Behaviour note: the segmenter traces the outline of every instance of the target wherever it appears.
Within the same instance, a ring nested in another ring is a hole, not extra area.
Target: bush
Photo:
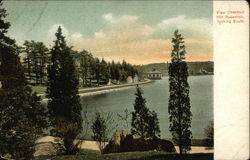
[[[213,147],[214,145],[214,126],[213,122],[210,122],[210,123],[204,130],[206,137],[203,141],[204,145],[208,147]]]
[[[99,112],[97,112],[94,120],[91,127],[92,130],[94,135],[92,136],[93,140],[94,140],[98,141],[99,145],[99,147],[102,154],[103,152],[103,150],[105,146],[105,142],[108,140],[107,135],[107,122],[105,118],[101,116]]]
[[[79,128],[77,123],[73,123],[65,124],[65,123],[61,125],[58,129],[58,135],[62,138],[64,146],[66,150],[66,154],[75,154],[80,150],[77,147],[78,144],[74,144],[74,141],[79,134],[80,133]]]
[[[134,112],[132,112],[131,131],[132,134],[136,134],[143,138],[155,138],[160,137],[160,132],[159,121],[157,117],[157,113],[154,111],[150,111],[146,106],[146,99],[142,97],[143,92],[137,84],[136,94],[135,92],[136,97],[134,105]]]

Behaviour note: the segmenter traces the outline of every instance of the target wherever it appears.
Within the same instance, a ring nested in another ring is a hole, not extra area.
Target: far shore
[[[96,87],[89,88],[79,89],[79,96],[81,97],[86,96],[97,95],[107,93],[123,90],[129,89],[136,85],[140,85],[150,83],[154,81],[147,79],[146,81],[130,83],[125,84],[113,85],[108,85],[104,86]],[[49,99],[47,98],[43,98],[42,101],[46,101]],[[38,94],[38,96],[43,96],[46,94],[44,93],[42,94]]]

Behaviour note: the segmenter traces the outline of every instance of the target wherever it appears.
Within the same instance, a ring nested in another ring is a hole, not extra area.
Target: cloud
[[[202,18],[191,18],[187,17],[184,15],[181,15],[167,19],[162,20],[161,22],[156,25],[156,31],[153,33],[152,38],[157,39],[170,39],[170,37],[173,37],[173,33],[177,28],[182,35],[183,35],[185,42],[187,54],[187,60],[211,60],[212,58],[213,49],[212,36],[212,21],[211,23],[208,19]]]
[[[114,23],[115,21],[113,17],[113,14],[111,13],[107,13],[109,14],[104,14],[102,17],[103,19],[109,22]]]
[[[78,50],[84,49],[91,50],[95,55],[100,57],[104,57],[109,60],[116,60],[116,61],[120,60],[125,59],[133,63],[137,63],[141,59],[144,54],[144,58],[147,54],[150,49],[152,54],[153,50],[152,49],[153,44],[154,43],[150,44],[148,38],[154,31],[154,28],[148,25],[141,23],[138,16],[125,15],[114,19],[113,14],[109,13],[102,16],[110,25],[108,28],[95,32],[93,36],[89,38],[81,36],[70,36],[71,41],[73,46]],[[148,45],[143,47],[143,44]],[[155,45],[155,50],[158,45]],[[147,46],[152,46],[148,48]]]
[[[173,32],[177,29],[181,31],[185,38],[192,39],[207,39],[211,40],[212,36],[212,23],[207,20],[209,19],[201,18],[189,18],[184,15],[179,15],[179,16],[163,20],[159,23],[157,25],[157,32],[154,33],[153,37],[156,38],[166,38],[170,36],[172,36]]]
[[[212,35],[211,37],[212,26],[207,19],[198,19],[188,18],[183,15],[166,19],[153,26],[147,24],[143,24],[138,16],[124,15],[119,17],[115,16],[111,13],[108,13],[101,16],[108,23],[107,27],[93,33],[93,36],[89,37],[85,37],[83,33],[77,32],[71,33],[61,24],[64,34],[69,45],[71,45],[77,50],[84,50],[82,49],[90,50],[95,56],[102,57],[109,61],[113,60],[118,61],[125,59],[129,62],[135,64],[140,64],[160,62],[165,62],[170,60],[170,54],[172,46],[171,41],[172,36],[175,29],[179,29],[185,39],[187,53],[187,60],[212,60]],[[54,24],[49,31],[49,35],[54,35],[59,24]]]
[[[108,22],[113,23],[117,23],[131,21],[135,22],[136,21],[139,19],[139,16],[124,15],[118,18],[114,18],[114,17],[112,13],[109,13],[102,15],[102,18]]]
[[[70,36],[74,39],[80,39],[84,36],[80,33],[75,33]]]

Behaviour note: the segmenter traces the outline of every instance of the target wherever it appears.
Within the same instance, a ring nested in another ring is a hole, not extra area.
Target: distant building
[[[153,70],[147,73],[147,78],[150,79],[155,80],[163,78],[162,77],[162,73],[154,68]]]
[[[199,70],[197,74],[200,75],[213,75],[213,72],[210,72],[202,68],[202,69]]]

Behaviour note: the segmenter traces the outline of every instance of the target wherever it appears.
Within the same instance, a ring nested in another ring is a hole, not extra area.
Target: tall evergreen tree
[[[55,43],[51,51],[51,63],[48,68],[48,85],[46,93],[47,98],[49,98],[48,105],[49,114],[51,125],[53,128],[52,133],[57,135],[56,129],[62,125],[68,124],[70,123],[77,124],[79,134],[82,128],[81,106],[80,102],[80,98],[78,94],[78,83],[79,81],[76,69],[71,53],[72,52],[71,48],[66,45],[65,37],[62,34],[62,30],[60,26],[55,34],[56,38]]]
[[[96,80],[97,86],[101,85],[100,84],[101,74],[101,64],[99,59],[97,58],[95,58],[94,61],[93,68],[95,76],[94,76]]]
[[[99,143],[99,148],[101,152],[102,154],[105,146],[105,142],[109,139],[107,138],[108,132],[107,134],[108,128],[107,120],[103,117],[101,116],[99,112],[97,112],[95,116],[94,121],[92,123],[91,127],[93,134],[92,138]]]
[[[107,84],[109,82],[110,74],[108,69],[108,65],[107,62],[103,59],[102,58],[101,65],[101,78],[104,84]]]
[[[214,124],[212,120],[204,129],[205,134],[206,138],[204,139],[203,140],[204,145],[211,148],[214,146]]]
[[[89,82],[88,86],[92,86],[92,80],[93,80],[95,76],[95,71],[94,73],[95,69],[95,63],[94,58],[91,52],[90,54],[89,52],[88,57],[88,76]]]
[[[160,137],[160,131],[159,124],[158,120],[157,115],[154,111],[150,111],[146,106],[146,100],[142,96],[143,93],[139,86],[137,84],[136,94],[135,92],[136,97],[134,107],[135,112],[132,112],[131,130],[132,134],[137,134],[143,138],[147,138],[152,137],[150,138]]]
[[[34,49],[36,53],[37,53],[34,61],[36,65],[36,68],[35,73],[37,78],[36,79],[36,83],[39,84],[45,84],[46,80],[47,73],[46,70],[46,66],[48,65],[49,61],[48,62],[49,57],[48,48],[42,43],[44,42],[35,42],[35,49]]]
[[[6,36],[10,23],[3,21],[6,16],[6,10],[2,8],[2,4],[0,1],[0,84],[1,82],[0,91],[0,155],[9,154],[15,159],[20,159],[22,158],[29,159],[33,156],[35,140],[43,133],[43,130],[47,125],[45,108],[41,105],[40,100],[36,93],[32,93],[31,88],[27,84],[24,74],[24,70],[20,62],[19,56],[20,50],[15,43],[15,41],[7,36]]]
[[[24,45],[23,52],[25,52],[26,56],[23,58],[24,70],[26,75],[25,75],[29,82],[31,82],[33,78],[32,77],[32,64],[31,53],[32,55],[31,48],[31,43],[28,42],[30,41],[25,41],[23,45]]]
[[[29,83],[38,85],[39,84],[43,84],[45,83],[46,71],[46,67],[48,64],[48,48],[41,42],[29,41],[25,41],[24,43],[23,52],[25,53],[24,64],[26,75],[26,76],[29,81]]]
[[[169,84],[170,82],[169,89],[170,94],[169,97],[169,103],[168,110],[170,117],[169,116],[170,124],[170,131],[172,132],[173,140],[179,146],[180,154],[190,150],[191,143],[192,133],[190,129],[191,125],[191,116],[192,116],[190,108],[191,108],[190,103],[189,93],[188,74],[188,70],[187,65],[185,61],[185,54],[186,54],[184,42],[182,35],[178,33],[178,29],[174,33],[174,38],[172,38],[173,48],[171,54],[172,59],[169,65]]]
[[[155,138],[156,138],[160,137],[160,133],[159,120],[157,116],[157,113],[154,111],[149,111],[148,114],[146,121],[146,123],[148,127],[148,131],[147,133],[148,137]]]
[[[112,61],[109,66],[110,73],[110,77],[113,81],[115,78],[115,63],[116,62]]]
[[[84,51],[79,52],[79,57],[80,67],[80,71],[82,82],[82,86],[87,86],[89,71],[88,56],[88,52],[86,50],[82,50]]]

